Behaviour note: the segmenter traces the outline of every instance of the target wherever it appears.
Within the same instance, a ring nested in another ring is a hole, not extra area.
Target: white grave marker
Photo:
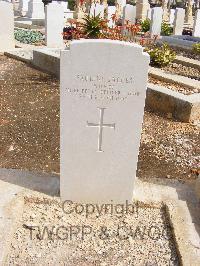
[[[24,16],[27,14],[28,10],[28,4],[29,0],[20,0],[19,3],[19,9],[18,9],[21,15]]]
[[[123,14],[123,9],[126,4],[126,0],[117,0],[115,1],[116,11],[117,17],[120,17],[121,18]]]
[[[171,25],[174,25],[175,13],[175,9],[170,9],[170,13],[169,22]]]
[[[185,11],[183,8],[176,8],[175,12],[174,27],[173,31],[173,35],[182,35],[183,27],[184,25]]]
[[[13,4],[8,2],[0,1],[0,52],[3,52],[15,48],[14,39],[14,13]]]
[[[150,31],[151,36],[156,35],[160,35],[162,22],[163,10],[161,7],[154,7],[156,8],[152,8],[151,16],[151,20]]]
[[[53,2],[45,6],[45,35],[46,39],[45,39],[47,47],[57,48],[61,48],[64,46],[63,43],[63,37],[62,32],[63,34],[64,20],[64,11],[62,5]]]
[[[114,6],[108,6],[108,26],[110,27],[114,27],[115,26],[115,22],[112,20],[112,16],[116,13],[116,7]]]
[[[151,16],[152,10],[151,8],[147,10],[147,19],[151,20]]]
[[[199,8],[196,12],[195,17],[193,29],[193,36],[196,37],[200,37],[200,10]]]
[[[71,200],[75,202],[104,203],[108,203],[112,200],[118,203],[133,199],[134,183],[136,172],[144,108],[146,92],[149,59],[149,55],[143,52],[142,47],[132,43],[108,40],[83,40],[72,42],[69,50],[61,51],[61,156],[61,196],[62,200]]]
[[[96,16],[100,14],[100,17],[103,18],[104,18],[104,5],[102,5],[98,3],[92,3],[90,10],[90,16],[94,16],[94,15]]]
[[[125,22],[125,21],[129,21],[131,24],[135,24],[136,14],[136,7],[132,5],[127,4],[124,8],[123,11],[123,26]]]
[[[33,20],[43,20],[45,17],[44,9],[44,5],[42,1],[43,0],[30,0],[28,3],[28,9],[27,16]]]

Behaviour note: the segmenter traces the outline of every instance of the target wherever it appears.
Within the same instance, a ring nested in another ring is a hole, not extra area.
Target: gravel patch
[[[191,51],[185,50],[178,48],[173,47],[172,49],[177,53],[177,55],[185,56],[186,57],[197,60],[200,60],[200,54],[195,53]]]
[[[120,214],[121,210],[118,205],[118,213],[116,213],[115,204],[112,212],[110,207],[106,206],[107,214],[103,211],[100,215],[95,211],[87,216],[85,210],[80,214],[74,212],[77,205],[65,205],[64,211],[59,200],[55,198],[32,197],[25,197],[25,206],[23,215],[11,245],[10,255],[8,257],[7,264],[12,265],[49,265],[86,266],[98,265],[104,266],[108,265],[112,266],[133,265],[179,265],[179,262],[172,234],[172,230],[169,224],[164,207],[156,207],[146,206],[139,203],[135,204],[134,212],[125,214]],[[86,204],[81,206],[86,210]],[[80,204],[78,210],[81,211]],[[73,210],[73,213],[67,214]]]
[[[173,63],[172,63],[167,66],[163,68],[162,69],[167,72],[180,75],[193,79],[198,80],[200,81],[200,70],[199,70],[195,68],[190,67],[182,65],[183,64]]]
[[[168,119],[157,116],[151,113],[144,116],[144,120],[141,140],[137,175],[141,178],[151,178],[155,177],[166,178],[173,178],[181,180],[188,180],[196,177],[190,173],[194,169],[200,169],[200,126],[197,122],[194,126],[186,123],[172,121],[170,112],[167,116]]]
[[[23,63],[1,55],[0,60],[0,71],[1,75],[0,86],[1,93],[0,120],[0,167],[3,168],[23,169],[41,171],[52,173],[59,173],[60,169],[59,153],[60,149],[59,126],[59,81],[53,77],[32,68]],[[173,120],[171,114],[164,117],[151,113],[146,110],[144,115],[144,119],[140,149],[137,175],[142,178],[150,178],[154,177],[165,178],[173,178],[183,180],[193,179],[196,175],[191,175],[191,169],[196,168],[200,168],[200,130],[199,125],[196,121],[193,125],[179,122]]]
[[[200,90],[196,88],[191,88],[185,87],[177,83],[166,82],[161,80],[159,80],[150,76],[148,78],[148,82],[159,85],[163,86],[171,90],[179,92],[186,95],[190,95],[196,93],[200,93]]]

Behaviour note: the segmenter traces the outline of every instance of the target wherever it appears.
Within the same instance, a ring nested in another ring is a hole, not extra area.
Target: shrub
[[[171,49],[168,45],[169,44],[164,43],[161,47],[156,47],[156,46],[149,48],[146,49],[146,50],[149,54],[150,55],[150,59],[151,65],[161,67],[163,67],[167,65],[172,62],[175,58],[176,57],[176,53],[172,50]]]
[[[63,30],[63,39],[66,40],[72,40],[76,32],[76,28],[72,26],[66,26],[68,27],[64,27]]]
[[[148,32],[150,29],[150,20],[149,19],[145,19],[145,20],[141,22],[141,28],[142,32]]]
[[[73,12],[75,10],[76,2],[75,0],[68,0],[68,9],[72,10]]]
[[[197,44],[193,44],[193,51],[196,53],[200,54],[200,43],[195,43]]]
[[[20,29],[15,29],[14,35],[16,40],[23,43],[28,44],[38,43],[42,41],[44,39],[42,33],[41,33],[37,31],[28,30]]]
[[[101,34],[101,30],[104,28],[105,24],[104,20],[101,19],[100,14],[96,16],[92,16],[86,15],[83,19],[83,21],[85,22],[81,23],[81,27],[84,35],[88,38],[99,38],[100,34]]]
[[[170,36],[173,32],[173,28],[167,23],[163,22],[161,28],[161,35],[166,36]]]

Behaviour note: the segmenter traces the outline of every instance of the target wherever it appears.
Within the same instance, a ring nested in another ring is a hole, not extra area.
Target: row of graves
[[[1,1],[2,8],[1,9],[1,18],[3,22],[5,16],[8,21],[10,26],[5,33],[8,37],[1,42],[1,46],[4,47],[4,43],[6,43],[7,48],[14,47],[13,33],[15,24],[16,30],[21,28],[30,29],[38,29],[43,35],[43,39],[46,40],[45,45],[49,47],[62,47],[62,33],[64,28],[64,32],[71,31],[86,16],[98,16],[106,21],[108,28],[112,29],[121,30],[122,34],[126,35],[127,31],[124,28],[129,28],[133,32],[135,31],[134,26],[147,23],[147,28],[145,29],[142,27],[141,31],[148,31],[150,36],[171,35],[167,37],[163,36],[163,40],[171,43],[182,42],[186,44],[192,44],[200,39],[200,10],[196,9],[194,17],[191,10],[182,8],[170,9],[165,5],[158,7],[150,8],[148,1],[137,1],[135,6],[118,1],[116,6],[108,6],[106,2],[102,3],[97,2],[90,4],[87,2],[78,1],[75,11],[70,11],[68,8],[68,2],[54,1],[50,4],[46,5],[45,10],[42,0],[32,1],[23,0],[18,3],[14,3],[14,16],[13,13],[13,8],[12,3],[9,8],[8,2]],[[165,26],[168,30],[162,30]],[[52,12],[54,12],[54,17],[52,18]],[[181,35],[184,33],[189,34],[190,35]],[[4,12],[4,8],[8,11]],[[72,38],[70,35],[68,39]],[[12,20],[15,15],[14,21]]]

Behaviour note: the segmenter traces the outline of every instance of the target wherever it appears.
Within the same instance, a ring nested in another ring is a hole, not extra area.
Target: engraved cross
[[[98,150],[96,151],[100,152],[103,152],[102,147],[103,130],[103,128],[107,127],[110,128],[115,129],[115,123],[111,124],[104,124],[103,122],[104,116],[104,112],[106,108],[99,108],[98,106],[98,108],[100,111],[100,120],[98,124],[94,123],[91,123],[87,121],[87,126],[90,127],[97,127],[99,128],[98,137]]]

